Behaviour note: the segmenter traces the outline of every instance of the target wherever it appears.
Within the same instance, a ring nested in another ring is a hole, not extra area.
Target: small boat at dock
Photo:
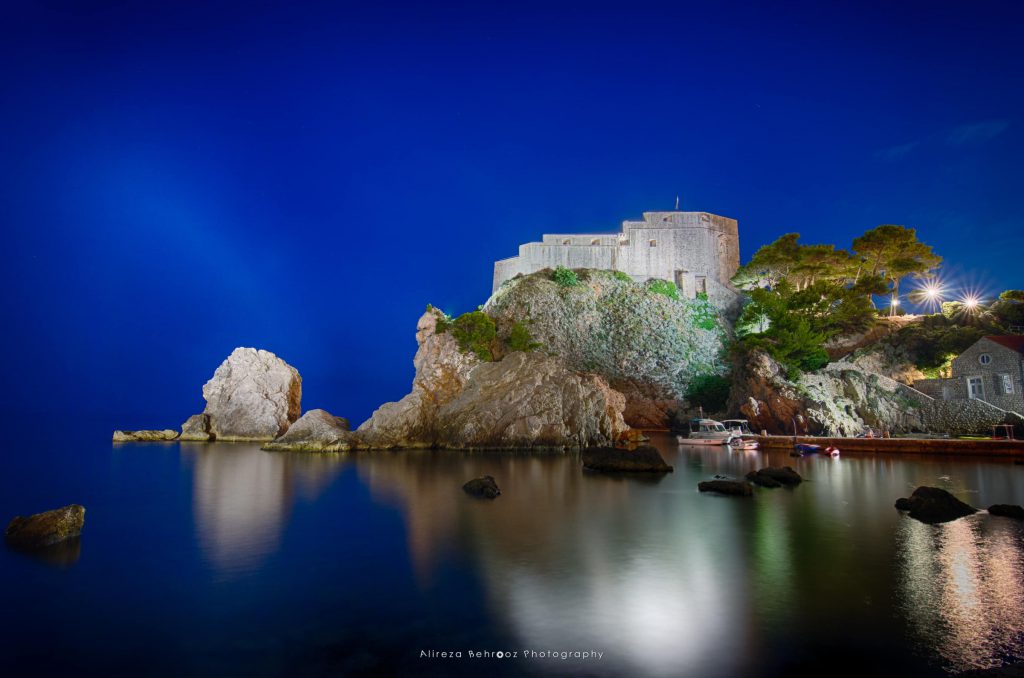
[[[734,432],[728,429],[720,422],[714,420],[702,418],[690,419],[688,435],[677,435],[677,441],[682,444],[701,445],[727,445],[737,437]]]

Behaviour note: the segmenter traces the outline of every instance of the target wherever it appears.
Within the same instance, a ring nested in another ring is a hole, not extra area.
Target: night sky
[[[943,2],[674,3],[669,6],[532,3],[292,3],[24,2],[3,2],[0,24],[0,215],[4,236],[2,279],[4,405],[9,424],[26,415],[89,416],[122,428],[175,427],[203,406],[200,388],[234,346],[266,347],[296,366],[304,376],[304,408],[322,407],[359,423],[381,402],[402,397],[411,385],[415,322],[428,302],[455,313],[475,309],[490,293],[492,263],[545,232],[616,231],[621,220],[674,205],[738,218],[743,257],[784,232],[799,231],[807,241],[841,244],[881,222],[910,225],[947,260],[945,278],[989,295],[1023,286],[1024,49],[1021,45],[1024,5],[1014,2]]]

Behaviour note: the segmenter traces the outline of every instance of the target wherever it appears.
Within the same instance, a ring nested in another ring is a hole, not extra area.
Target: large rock
[[[784,467],[767,467],[754,471],[749,472],[746,476],[747,480],[757,485],[764,487],[778,487],[782,485],[793,486],[800,484],[803,479],[795,470],[788,466]]]
[[[910,517],[931,524],[947,522],[976,513],[976,509],[959,500],[947,491],[940,488],[923,486],[917,488],[909,498],[901,498],[896,503],[896,509],[909,512]]]
[[[167,429],[165,430],[115,430],[112,438],[113,442],[139,442],[162,441],[170,441],[174,440],[178,437],[178,433],[173,430]]]
[[[180,436],[180,440],[185,441],[209,441],[213,439],[211,428],[210,415],[203,413],[190,416],[183,424]]]
[[[1018,520],[1024,520],[1024,508],[1018,505],[996,504],[989,507],[988,511],[990,515],[1012,518]]]
[[[83,506],[75,504],[33,515],[27,517],[17,516],[11,520],[5,531],[5,537],[8,544],[16,548],[32,549],[46,547],[79,535],[83,527],[85,510]]]
[[[510,279],[494,293],[482,309],[497,322],[500,334],[518,323],[525,324],[544,352],[559,357],[571,371],[596,373],[626,397],[625,420],[630,426],[665,428],[671,411],[679,411],[692,378],[724,371],[720,356],[728,329],[711,303],[697,299],[673,299],[611,270],[577,270],[580,285],[565,288],[553,281],[549,270]]]
[[[286,432],[291,424],[299,418],[301,403],[301,378],[297,370],[270,352],[251,348],[236,348],[226,360],[218,367],[213,376],[203,387],[203,395],[207,403],[203,413],[209,416],[209,436],[219,441],[270,441]]]
[[[582,462],[584,467],[591,470],[605,472],[648,472],[663,473],[673,471],[673,466],[667,464],[661,456],[657,449],[651,446],[640,446],[633,450],[613,447],[591,447],[584,450],[582,454]]]
[[[314,409],[307,412],[288,428],[287,432],[270,443],[264,445],[262,449],[274,451],[320,451],[324,452],[345,451],[352,449],[354,443],[352,434],[349,430],[349,423],[346,419],[334,416],[321,409]]]
[[[482,498],[493,499],[500,495],[501,492],[496,483],[495,479],[491,475],[487,475],[470,480],[463,485],[463,490],[470,495]]]
[[[412,392],[397,402],[384,404],[356,430],[357,446],[374,449],[428,447],[461,448],[561,448],[608,444],[628,428],[621,417],[625,399],[597,375],[575,373],[560,360],[537,352],[513,352],[496,362],[484,362],[471,353],[463,353],[449,332],[435,332],[439,313],[431,308],[417,324],[418,349],[414,362],[416,369]]]

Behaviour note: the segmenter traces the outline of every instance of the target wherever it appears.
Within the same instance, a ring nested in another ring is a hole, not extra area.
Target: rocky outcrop
[[[922,486],[917,488],[910,497],[897,500],[895,506],[898,510],[907,511],[911,517],[926,523],[933,524],[947,522],[976,513],[977,510],[961,501],[945,490],[933,487]]]
[[[6,543],[15,548],[32,549],[46,547],[80,535],[83,527],[85,510],[83,506],[75,504],[33,515],[27,517],[17,516],[11,520],[5,531]]]
[[[658,450],[651,446],[641,446],[631,450],[627,449],[610,447],[594,447],[585,449],[582,454],[582,461],[584,468],[601,472],[654,473],[664,473],[673,471],[673,466],[667,464],[661,456]]]
[[[301,378],[297,370],[270,352],[251,348],[236,348],[217,369],[212,378],[203,386],[203,396],[207,403],[203,413],[208,416],[208,438],[220,441],[269,441],[285,433],[293,422],[299,418],[301,405]],[[202,433],[201,422],[192,416],[185,425],[201,439]]]
[[[1006,517],[1018,520],[1024,520],[1024,507],[1017,505],[998,504],[988,507],[989,515]]]
[[[927,397],[902,384],[881,375],[861,371],[845,363],[836,363],[814,372],[801,375],[795,382],[788,379],[780,365],[763,351],[752,351],[734,370],[730,410],[743,412],[753,431],[765,430],[772,434],[803,434],[838,436],[853,436],[871,428],[894,432],[925,431],[927,412],[932,403]]]
[[[178,433],[173,430],[167,429],[165,430],[114,430],[112,438],[113,442],[140,442],[163,441],[170,441],[174,440],[178,437]]]
[[[551,270],[515,278],[500,286],[482,309],[498,323],[499,333],[521,322],[546,353],[560,357],[572,371],[596,373],[626,397],[625,421],[635,427],[667,427],[670,411],[682,409],[687,386],[695,376],[724,372],[720,356],[729,326],[720,320],[713,306],[705,300],[673,299],[612,271],[578,270],[578,286],[563,287],[551,279]]]
[[[597,375],[575,373],[559,359],[537,352],[512,352],[496,362],[484,362],[470,352],[463,353],[450,333],[435,331],[440,312],[430,309],[416,325],[419,346],[414,362],[416,370],[412,391],[400,401],[383,405],[354,432],[358,446],[374,449],[428,447],[461,448],[561,448],[608,444],[628,428],[621,418],[625,400]]]
[[[721,494],[736,496],[746,496],[748,497],[753,495],[753,486],[748,482],[733,480],[716,479],[709,481],[703,481],[698,483],[698,490],[701,492],[711,492]]]
[[[261,449],[272,451],[302,451],[333,452],[350,450],[354,445],[354,438],[349,429],[349,422],[344,418],[336,417],[321,409],[306,411],[295,423],[291,425],[285,434],[277,438],[272,442],[265,445]]]
[[[772,488],[784,485],[793,486],[800,484],[804,479],[795,470],[787,466],[785,467],[768,467],[760,469],[756,471],[752,471],[746,475],[747,480],[759,486]]]
[[[180,440],[185,441],[209,441],[214,439],[211,430],[210,415],[203,413],[201,414],[193,415],[187,420],[182,425]]]
[[[493,499],[500,495],[501,492],[496,483],[495,479],[491,475],[486,475],[466,482],[463,486],[463,490],[469,495],[482,498]]]

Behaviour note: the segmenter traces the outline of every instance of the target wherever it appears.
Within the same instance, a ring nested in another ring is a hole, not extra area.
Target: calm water
[[[693,676],[790,675],[844,667],[888,675],[934,675],[1024,659],[1024,529],[1013,521],[981,515],[933,528],[897,514],[892,502],[922,484],[943,486],[974,505],[1024,502],[1024,467],[1000,461],[845,456],[837,460],[677,446],[666,437],[655,441],[676,472],[657,481],[582,473],[576,456],[484,454],[422,451],[349,455],[268,454],[251,445],[26,443],[6,446],[6,458],[17,460],[3,477],[2,518],[78,501],[88,508],[82,540],[47,561],[0,549],[3,605],[0,653],[20,674],[385,675],[391,673],[446,675],[462,673]],[[716,474],[738,474],[769,464],[792,464],[811,481],[793,489],[758,490],[753,500],[700,495],[695,484]],[[485,473],[495,476],[505,494],[493,502],[473,500],[459,490],[465,480]],[[603,652],[602,658],[532,656],[552,652]],[[519,652],[512,658],[470,658],[469,651]],[[462,658],[420,658],[420,651],[462,651]]]

